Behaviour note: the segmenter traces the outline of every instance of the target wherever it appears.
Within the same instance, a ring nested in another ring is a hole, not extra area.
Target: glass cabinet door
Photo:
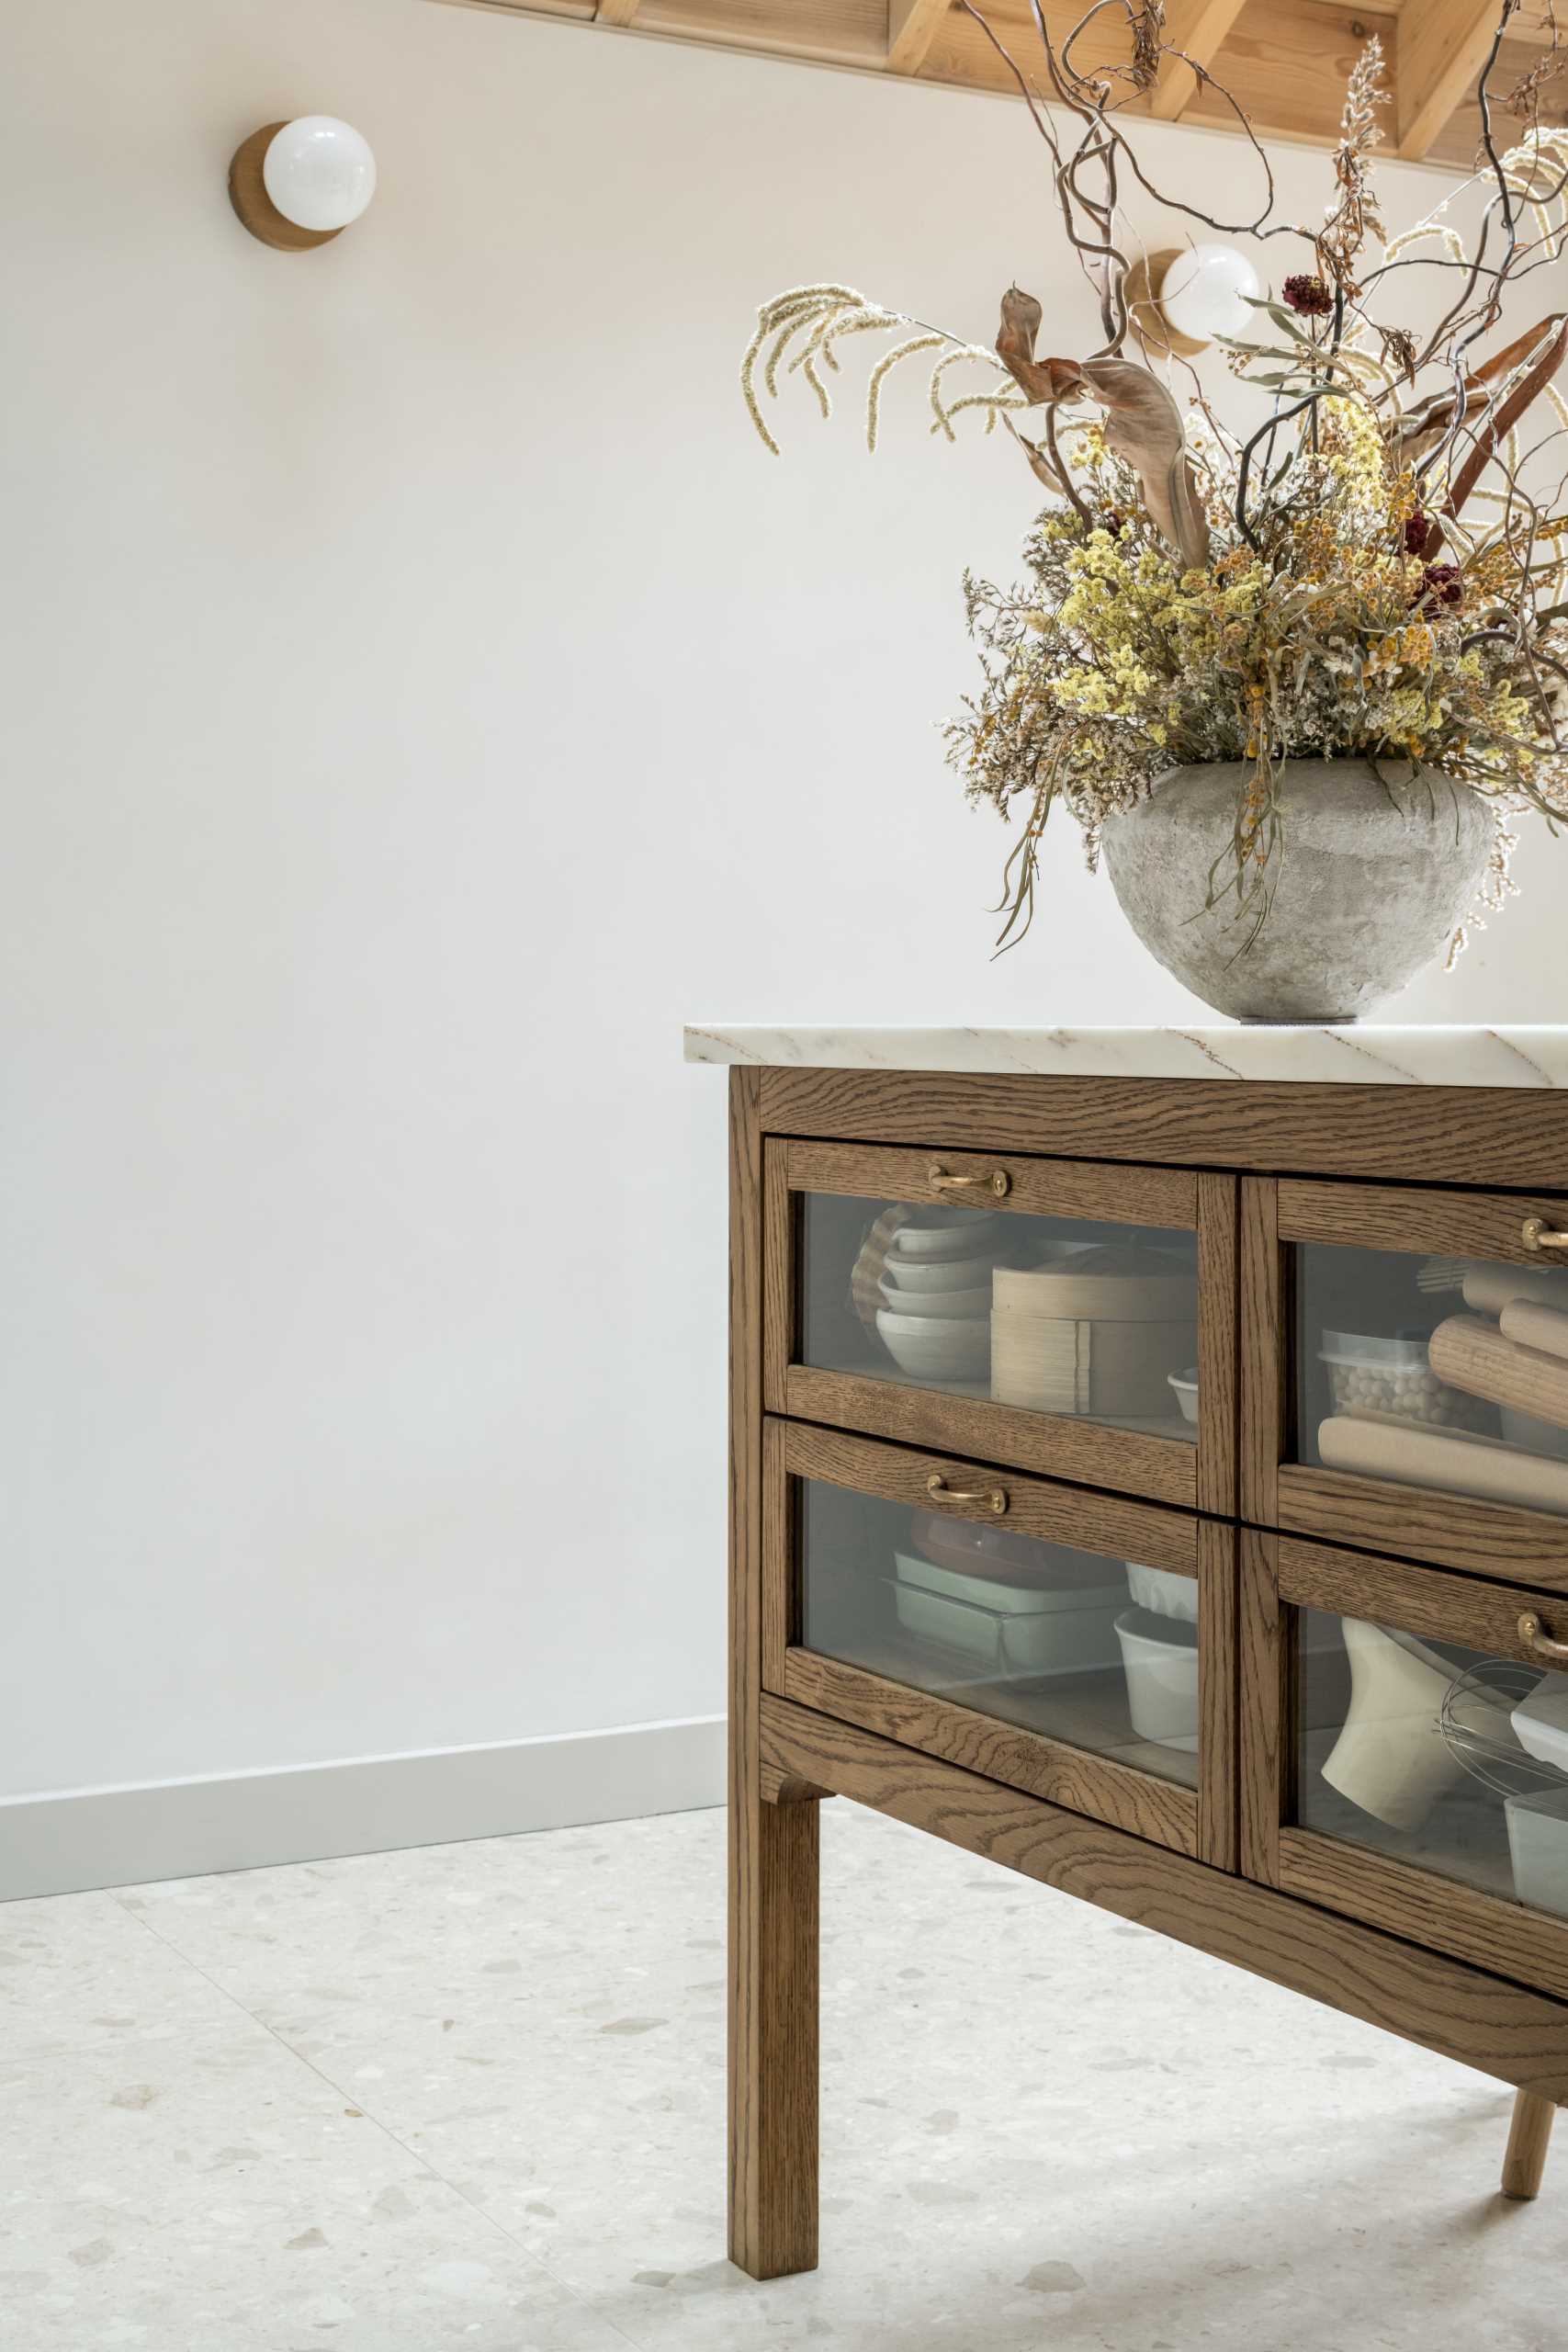
[[[1568,1515],[1568,1269],[1303,1242],[1297,1246],[1296,1390],[1298,1400],[1297,1458],[1339,1470]]]
[[[1280,1785],[1274,1867],[1284,1887],[1551,1989],[1568,1990],[1568,1604],[1547,1597],[1279,1538],[1277,1581],[1292,1701]]]
[[[775,1663],[782,1693],[1194,1852],[1201,1849],[1200,1799],[1228,1824],[1228,1699],[1213,1679],[1228,1670],[1209,1654],[1210,1629],[1229,1604],[1231,1532],[1143,1506],[826,1432],[773,1423],[775,1475],[787,1490],[777,1513],[784,1555],[775,1567],[781,1623]]]
[[[1562,1522],[1568,1520],[1568,1251],[1531,1246],[1531,1235],[1556,1233],[1529,1199],[1280,1182],[1280,1313],[1269,1319],[1283,1337],[1284,1360],[1275,1506],[1264,1486],[1243,1495],[1246,1516],[1294,1530],[1349,1538],[1480,1573],[1516,1572],[1534,1582],[1563,1576]],[[1256,1329],[1244,1341],[1244,1360],[1255,1366],[1263,1353]]]
[[[948,1442],[1175,1503],[1226,1510],[1230,1459],[1229,1291],[1224,1261],[1233,1239],[1234,1180],[1217,1177],[1209,1199],[1216,1247],[1201,1272],[1199,1179],[1186,1171],[796,1143],[776,1147],[775,1179],[784,1196],[793,1326],[782,1338],[774,1408],[918,1442]],[[1225,1366],[1224,1376],[1201,1377],[1200,1362]]]

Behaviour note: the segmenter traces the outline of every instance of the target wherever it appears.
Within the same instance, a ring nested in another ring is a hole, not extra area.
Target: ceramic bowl
[[[988,1373],[990,1351],[990,1328],[988,1318],[975,1319],[923,1315],[907,1315],[884,1308],[876,1313],[877,1331],[897,1366],[916,1378],[983,1380]]]
[[[985,1287],[988,1305],[994,1260],[988,1256],[931,1261],[901,1259],[891,1250],[885,1261],[885,1280],[897,1293],[909,1296],[911,1312],[923,1311],[916,1302],[932,1295]]]
[[[1121,1612],[1114,1621],[1126,1676],[1128,1708],[1134,1731],[1144,1740],[1194,1754],[1199,1747],[1199,1651],[1196,1634],[1179,1628],[1172,1619],[1134,1608]]]
[[[938,1261],[975,1254],[976,1249],[991,1241],[1000,1219],[995,1213],[967,1210],[931,1213],[945,1221],[899,1227],[889,1246],[889,1261]]]
[[[1139,1609],[1162,1618],[1196,1624],[1198,1616],[1199,1589],[1198,1579],[1130,1562],[1125,1566],[1132,1599]]]
[[[1175,1396],[1183,1419],[1196,1425],[1199,1416],[1199,1396],[1198,1371],[1196,1366],[1168,1375],[1168,1383]]]
[[[917,1319],[927,1318],[947,1319],[956,1317],[973,1319],[988,1317],[992,1295],[988,1285],[970,1289],[907,1293],[885,1279],[879,1286],[891,1312]]]

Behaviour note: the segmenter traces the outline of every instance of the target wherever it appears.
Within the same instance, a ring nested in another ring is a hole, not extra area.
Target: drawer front
[[[1241,1262],[1243,1397],[1241,1470],[1243,1515],[1258,1523],[1568,1592],[1568,1199],[1250,1178],[1243,1182]]]
[[[765,1170],[764,1393],[769,1410],[919,1444],[948,1448],[1184,1507],[1227,1514],[1235,1509],[1235,1180],[1226,1175],[964,1151],[770,1138]]]
[[[1245,1532],[1241,1563],[1241,1804],[1243,1868],[1282,1890],[1568,1998],[1568,1612],[1563,1599],[1255,1530]]]
[[[770,1418],[764,1429],[763,1683],[779,1695],[1226,1869],[1235,1869],[1235,1531],[1213,1522],[963,1460]]]

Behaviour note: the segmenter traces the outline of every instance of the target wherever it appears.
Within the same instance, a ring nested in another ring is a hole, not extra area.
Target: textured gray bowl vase
[[[1205,911],[1210,874],[1228,854],[1238,800],[1252,770],[1245,761],[1174,768],[1156,783],[1150,799],[1106,822],[1104,860],[1120,904],[1133,928],[1158,962],[1212,1007],[1242,1020],[1347,1022],[1403,987],[1441,948],[1473,903],[1493,841],[1491,814],[1482,798],[1440,773],[1427,771],[1413,778],[1386,765],[1382,778],[1365,759],[1291,761],[1280,778],[1284,844],[1269,918],[1248,945],[1253,912],[1238,915],[1235,895]]]

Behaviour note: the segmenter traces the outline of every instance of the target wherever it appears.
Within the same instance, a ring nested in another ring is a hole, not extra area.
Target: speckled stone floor
[[[724,2261],[722,1816],[700,1814],[0,1906],[0,2340],[6,2352],[1556,2352],[1567,2342],[1568,2143],[1536,2206],[1508,2206],[1495,2194],[1510,2102],[1502,2087],[861,1811],[833,1804],[824,1819],[824,2201],[821,2270],[759,2288]]]

